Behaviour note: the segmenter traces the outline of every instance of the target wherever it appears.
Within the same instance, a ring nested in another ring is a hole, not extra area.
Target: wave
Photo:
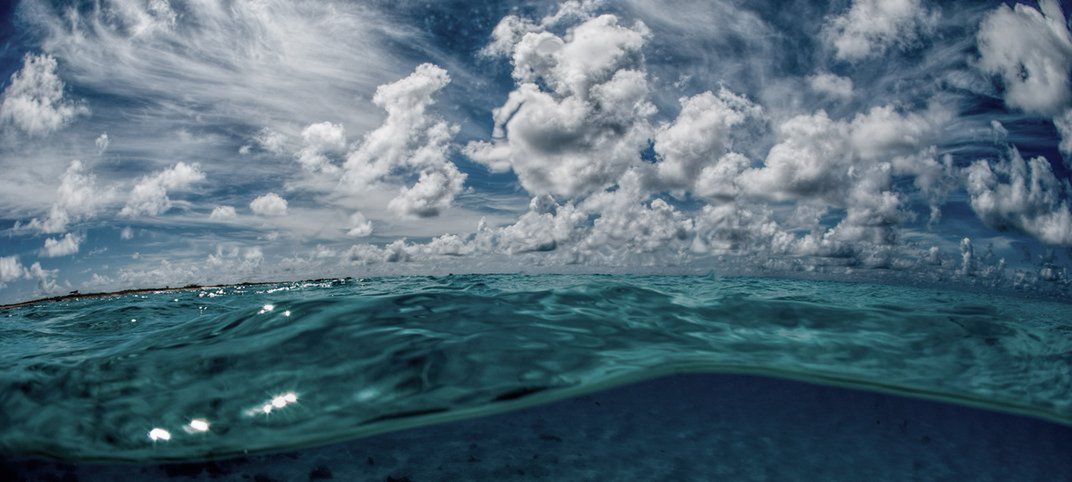
[[[599,275],[468,275],[443,277],[402,277],[236,286],[70,300],[27,305],[0,312],[0,367],[0,452],[82,460],[193,460],[303,447],[455,419],[488,415],[678,372],[748,373],[898,393],[1026,414],[1072,425],[1072,304],[975,293],[888,285],[755,278]]]

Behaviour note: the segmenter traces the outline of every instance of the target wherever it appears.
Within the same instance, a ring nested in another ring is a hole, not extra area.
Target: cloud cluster
[[[821,72],[808,77],[808,84],[810,88],[816,92],[837,100],[850,100],[853,96],[853,83],[851,79],[826,72]]]
[[[853,61],[883,54],[892,47],[897,46],[905,47],[915,45],[934,28],[938,16],[937,12],[925,7],[922,0],[855,0],[847,11],[827,19],[822,34],[834,49],[836,58],[843,60]]]
[[[32,280],[36,281],[39,291],[46,293],[52,293],[58,290],[58,285],[55,279],[58,271],[44,269],[38,261],[28,267],[24,267],[17,256],[5,256],[0,258],[0,288],[6,287],[7,283],[15,282],[21,279]]]
[[[1028,233],[1047,243],[1057,245],[1072,245],[1072,212],[1066,197],[1072,190],[1067,180],[1059,180],[1054,174],[1048,161],[1042,156],[1025,161],[1018,151],[1013,149],[1009,160],[992,164],[984,160],[975,161],[967,170],[967,190],[970,196],[971,207],[984,222],[997,229],[1017,229]]]
[[[0,97],[0,123],[11,125],[32,136],[42,136],[62,128],[78,115],[88,113],[88,108],[83,105],[64,99],[65,84],[56,73],[57,61],[52,55],[28,55],[24,55],[22,68],[13,75]]]
[[[224,205],[214,207],[209,217],[214,220],[224,220],[233,219],[237,217],[236,209],[232,206]]]
[[[265,216],[282,216],[287,213],[288,203],[285,199],[275,193],[267,193],[256,198],[250,202],[249,207],[252,212],[256,215]],[[226,215],[226,213],[222,212],[220,213]]]
[[[171,167],[153,175],[144,177],[135,184],[124,206],[119,214],[125,217],[150,216],[156,216],[165,212],[171,208],[173,203],[168,195],[169,191],[184,190],[193,184],[207,179],[199,164],[188,164],[184,162],[179,162]]]
[[[545,30],[529,31],[518,37],[510,50],[516,87],[502,106],[493,111],[494,129],[492,142],[480,141],[470,143],[465,150],[466,156],[496,172],[512,170],[526,190],[534,194],[551,194],[569,198],[587,195],[609,186],[639,160],[637,153],[645,146],[650,135],[648,117],[655,113],[655,107],[648,99],[650,87],[644,70],[641,49],[650,33],[645,24],[621,25],[617,16],[608,14],[589,19],[569,29],[561,36]],[[506,50],[500,45],[493,50],[501,53]],[[499,24],[516,22],[508,17]]]
[[[44,243],[44,246],[41,253],[43,257],[49,258],[72,255],[78,252],[80,244],[83,239],[71,233],[66,233],[62,238],[47,238]]]
[[[309,125],[300,133],[303,140],[303,146],[298,154],[298,160],[304,169],[314,172],[321,171],[330,173],[339,170],[327,157],[331,154],[338,154],[345,151],[346,145],[345,131],[343,125],[326,122],[322,122]],[[277,145],[281,143],[277,138],[272,140],[269,136],[262,144],[271,150],[278,149]]]
[[[732,153],[733,131],[748,119],[761,117],[762,109],[746,98],[722,88],[717,94],[706,92],[692,97],[680,99],[681,109],[677,117],[673,122],[662,125],[654,135],[654,150],[658,157],[656,168],[658,178],[666,186],[672,189],[684,189],[714,197],[727,196],[733,197],[736,193],[719,186],[720,182],[733,176],[736,170],[749,163],[740,154]]]
[[[1054,0],[1040,0],[1040,10],[1018,2],[1013,9],[1003,4],[988,14],[980,25],[977,36],[981,67],[988,72],[1000,76],[1005,86],[1005,100],[1008,105],[1028,112],[1051,116],[1057,114],[1072,101],[1072,84],[1070,80],[1072,65],[1072,38],[1060,5]]]
[[[414,185],[400,189],[398,196],[390,202],[390,209],[400,215],[420,217],[434,217],[451,205],[454,199],[462,190],[466,176],[448,159],[452,148],[451,140],[459,129],[428,110],[435,102],[435,95],[451,81],[445,69],[426,63],[418,66],[412,74],[395,82],[379,86],[372,102],[387,111],[387,117],[381,126],[365,135],[361,143],[347,155],[344,166],[343,183],[351,190],[362,190],[389,180],[402,180],[416,173],[419,177]]]
[[[37,230],[43,233],[59,233],[65,231],[70,223],[78,222],[96,215],[103,206],[114,194],[113,190],[100,187],[95,178],[87,169],[83,161],[73,160],[62,176],[47,217],[42,220],[34,218],[27,224],[28,228]]]
[[[988,73],[1000,77],[1004,86],[1004,99],[1007,105],[1030,114],[1052,117],[1061,139],[1059,147],[1067,162],[1072,162],[1072,37],[1061,5],[1054,0],[1040,0],[1039,9],[1023,4],[1017,4],[1012,8],[1004,4],[991,11],[980,24],[977,39],[980,55],[979,66]]]

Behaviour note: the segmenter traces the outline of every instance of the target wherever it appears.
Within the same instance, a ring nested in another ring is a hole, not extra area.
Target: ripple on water
[[[1021,412],[1072,424],[1072,304],[903,287],[759,278],[469,275],[448,277],[398,277],[323,283],[288,283],[134,295],[35,304],[7,311],[0,328],[0,452],[92,459],[188,459],[303,446],[450,419],[492,413],[678,371],[714,371],[756,373],[906,393]]]

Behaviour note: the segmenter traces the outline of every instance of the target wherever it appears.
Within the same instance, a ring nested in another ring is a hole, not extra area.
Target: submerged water
[[[1072,425],[1072,304],[921,288],[762,278],[474,275],[433,278],[404,277],[241,286],[42,303],[0,312],[0,453],[108,460],[186,460],[301,447],[453,419],[494,413],[678,371],[756,373],[895,392],[1023,413]]]

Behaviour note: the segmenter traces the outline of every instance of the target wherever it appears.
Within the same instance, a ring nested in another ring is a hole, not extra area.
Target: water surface
[[[473,276],[408,277],[253,285],[40,303],[0,312],[0,453],[86,460],[191,460],[297,448],[453,419],[491,414],[675,372],[692,371],[765,374],[945,400],[1072,423],[1072,304],[928,288],[755,278],[627,276]]]

